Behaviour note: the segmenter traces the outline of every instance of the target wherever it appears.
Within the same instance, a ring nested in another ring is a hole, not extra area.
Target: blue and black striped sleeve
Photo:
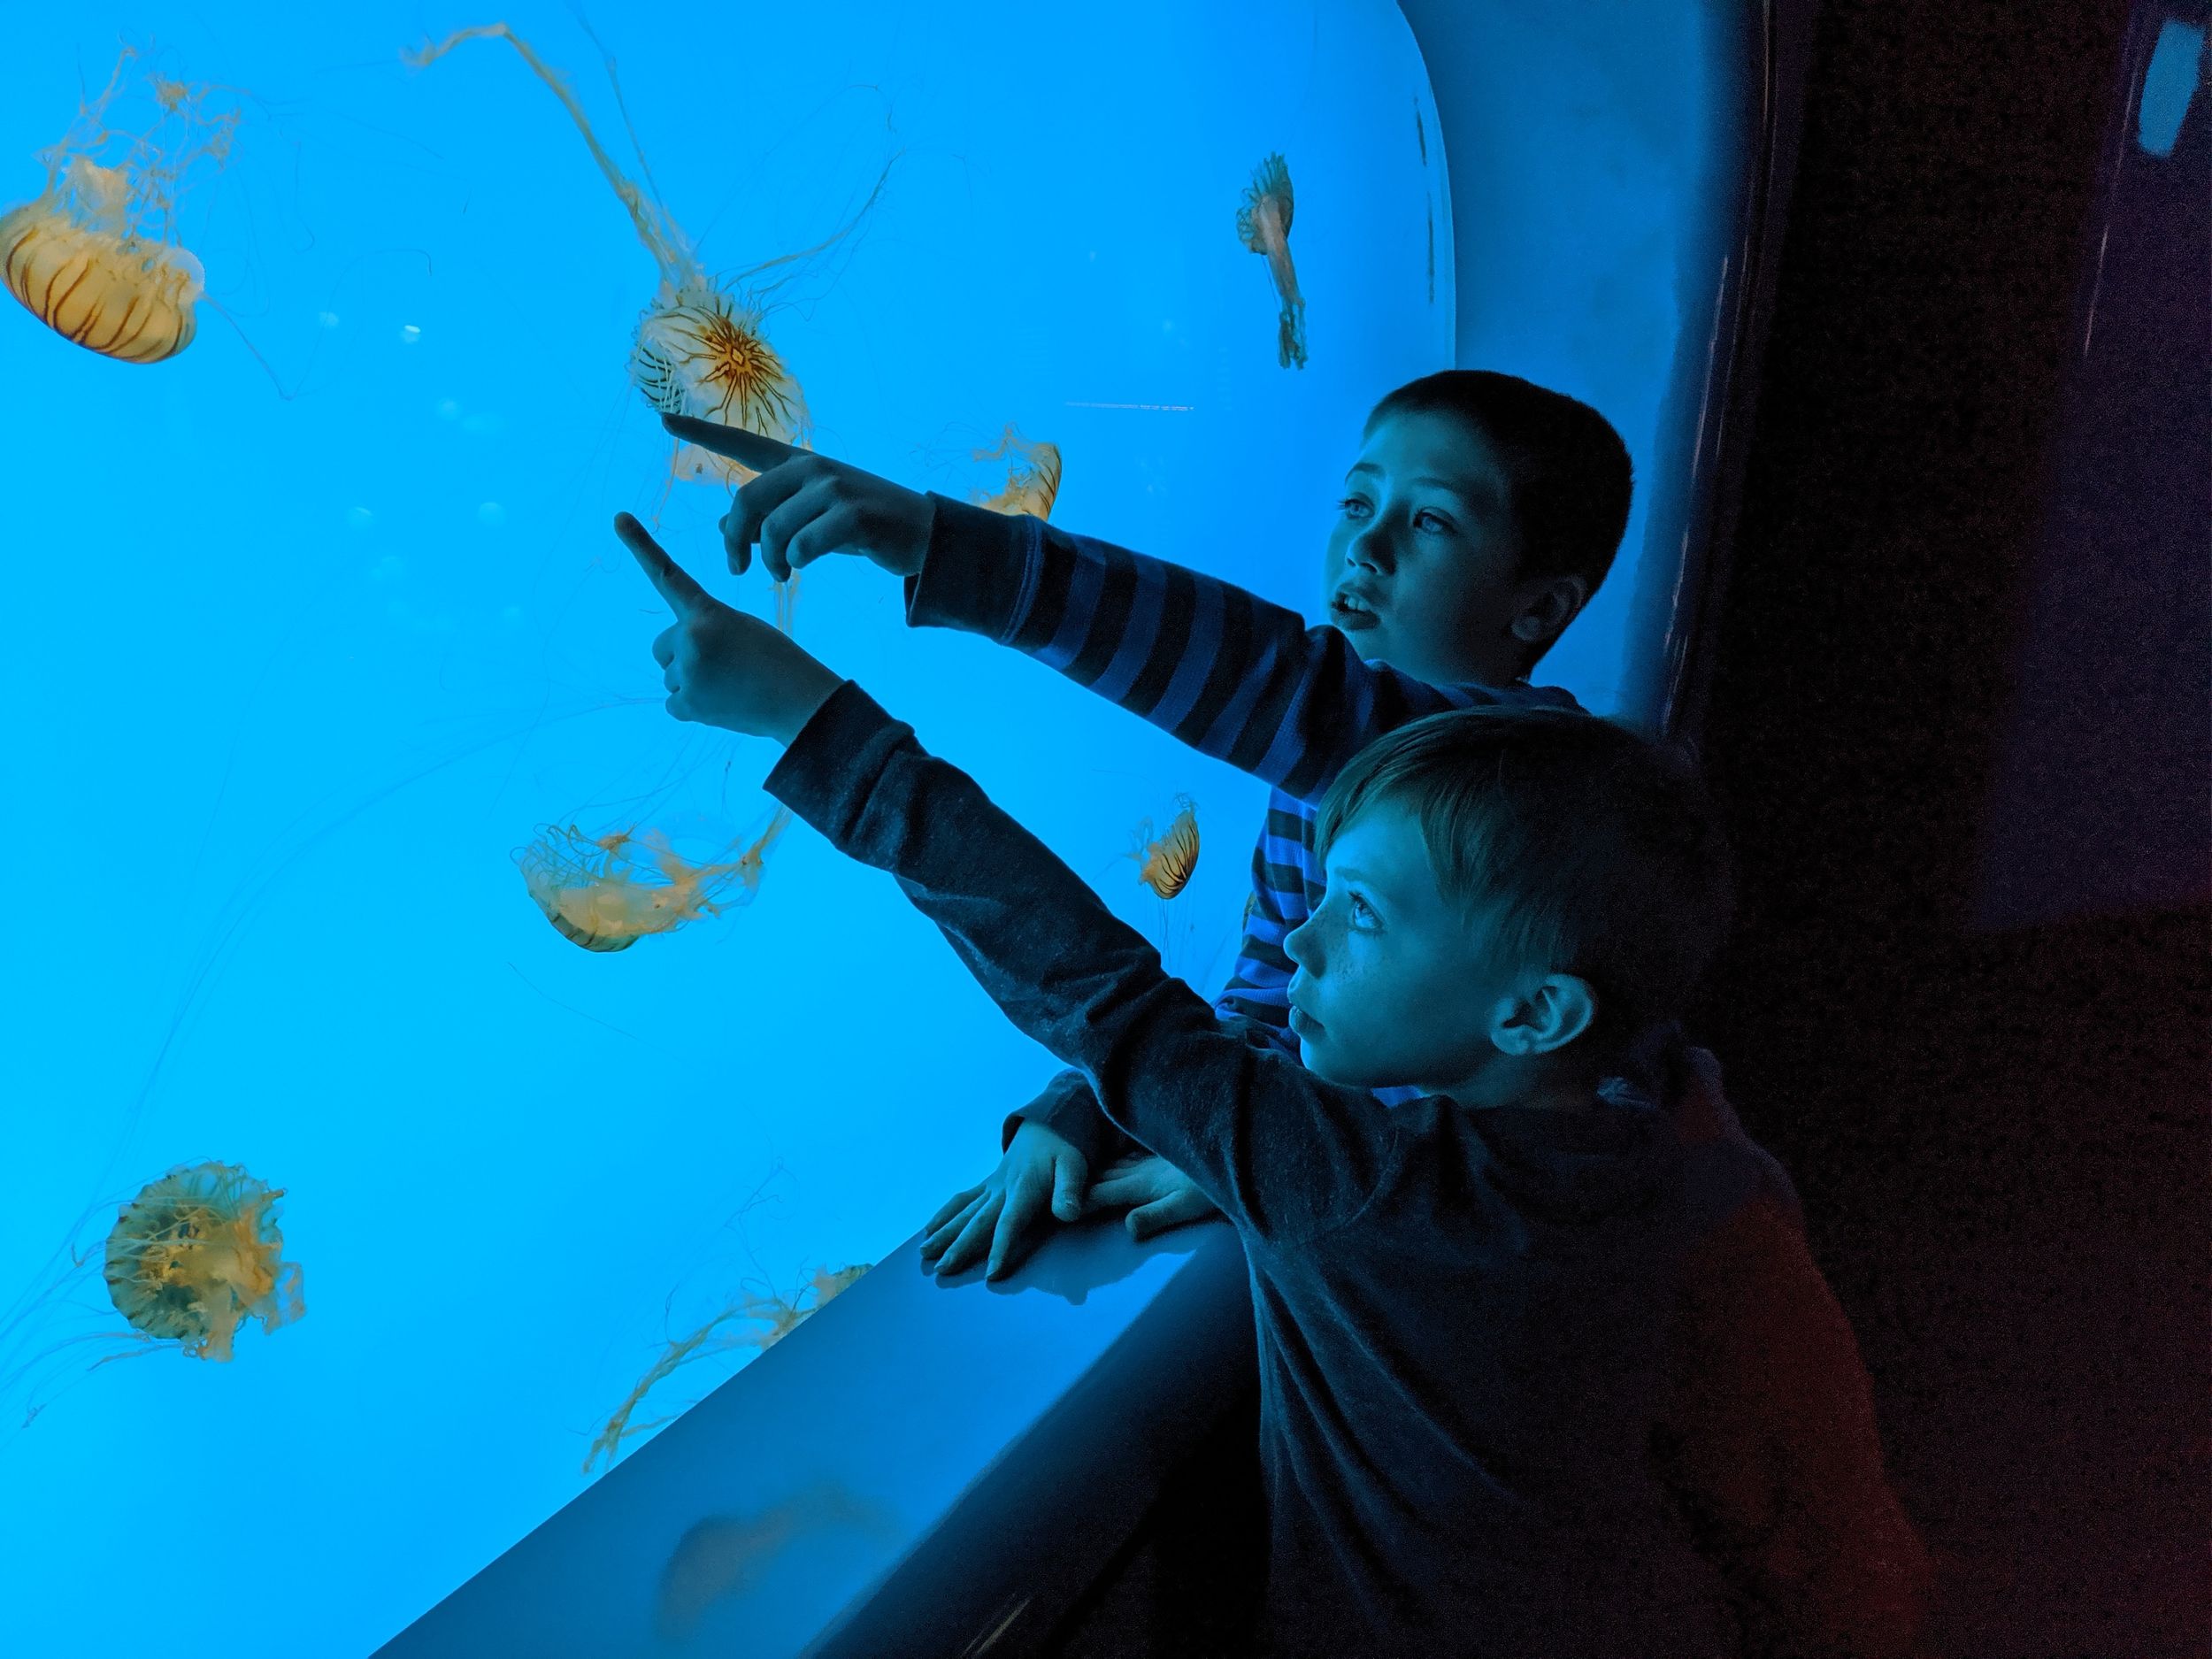
[[[1346,763],[1376,736],[1429,713],[1503,696],[1540,701],[1565,700],[1565,694],[1431,687],[1382,663],[1363,662],[1340,629],[1308,626],[1298,614],[1200,572],[1062,530],[1028,516],[1007,516],[933,495],[934,527],[921,572],[907,584],[909,624],[959,627],[1012,646],[1207,754],[1262,778],[1297,801],[1316,801]]]

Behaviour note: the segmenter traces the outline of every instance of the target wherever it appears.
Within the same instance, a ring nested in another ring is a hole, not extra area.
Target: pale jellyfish
[[[680,857],[659,831],[616,831],[591,837],[577,827],[542,826],[535,841],[514,855],[530,895],[558,933],[584,949],[600,952],[622,951],[646,935],[670,933],[690,920],[749,904],[757,892],[767,852],[792,820],[788,809],[778,808],[763,832],[741,849],[735,843],[717,859],[697,864]]]
[[[422,68],[471,38],[504,38],[561,101],[626,211],[659,273],[658,288],[634,330],[629,364],[630,378],[656,410],[744,428],[803,448],[808,442],[809,418],[801,386],[764,330],[764,295],[775,285],[745,286],[763,273],[823,253],[848,235],[872,207],[889,173],[888,163],[866,201],[846,225],[815,247],[778,257],[718,282],[703,273],[687,240],[654,190],[650,197],[621,172],[603,147],[571,88],[509,26],[503,22],[467,28],[404,55],[409,65]],[[754,475],[734,461],[680,442],[672,464],[672,475],[735,485]],[[651,188],[651,171],[641,162],[641,171]],[[611,82],[616,81],[611,59],[606,64]]]
[[[1279,365],[1302,368],[1307,362],[1303,298],[1300,296],[1288,244],[1294,209],[1293,189],[1284,157],[1278,152],[1262,161],[1244,193],[1236,215],[1237,234],[1246,248],[1265,257],[1280,306],[1279,319]]]

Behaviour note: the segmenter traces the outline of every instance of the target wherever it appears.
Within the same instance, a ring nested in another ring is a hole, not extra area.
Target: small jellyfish
[[[767,1327],[744,1339],[764,1352],[865,1273],[872,1264],[858,1264],[835,1269],[817,1269],[806,1287],[789,1299],[772,1291],[768,1297],[748,1296],[743,1306],[747,1316]]]
[[[788,809],[779,809],[750,845],[734,842],[715,859],[695,864],[678,855],[657,830],[618,831],[591,837],[577,827],[542,826],[535,841],[514,855],[531,897],[557,931],[585,949],[605,953],[625,949],[649,934],[669,933],[693,919],[749,903],[758,889],[767,852],[792,820]]]
[[[803,448],[808,443],[809,415],[800,385],[764,332],[764,294],[779,284],[744,286],[772,268],[809,260],[845,239],[873,206],[889,173],[888,164],[863,205],[846,225],[813,248],[772,258],[721,281],[710,279],[699,264],[691,244],[660,199],[649,166],[640,164],[649,194],[625,175],[604,150],[568,84],[505,22],[472,27],[403,55],[406,63],[421,69],[472,38],[503,38],[559,98],[624,207],[658,272],[659,288],[635,329],[628,364],[631,380],[656,410],[739,426]],[[730,459],[680,442],[672,463],[672,476],[739,484],[754,473]],[[611,57],[606,69],[627,127],[628,117]]]
[[[864,1273],[872,1264],[859,1264],[833,1270],[818,1269],[806,1287],[789,1299],[772,1291],[766,1297],[749,1293],[733,1299],[695,1331],[669,1343],[594,1438],[581,1469],[588,1475],[603,1455],[611,1463],[624,1440],[672,1421],[687,1406],[641,1423],[631,1421],[636,1409],[657,1384],[686,1365],[743,1346],[764,1352]],[[740,1319],[766,1327],[750,1332],[724,1332],[723,1327]]]
[[[209,1162],[173,1169],[142,1190],[120,1212],[105,1244],[104,1278],[115,1308],[134,1328],[157,1341],[173,1341],[188,1356],[217,1362],[231,1360],[235,1333],[245,1319],[257,1319],[271,1331],[303,1315],[300,1268],[281,1259],[283,1239],[276,1222],[276,1200],[283,1195],[235,1166]]]
[[[1140,864],[1138,879],[1163,901],[1172,901],[1182,892],[1194,872],[1201,849],[1194,803],[1186,796],[1177,797],[1178,810],[1164,835],[1154,840],[1151,835],[1152,819],[1143,819],[1134,834],[1135,848],[1127,856]]]
[[[1237,235],[1248,250],[1264,256],[1281,307],[1279,320],[1279,365],[1302,368],[1307,362],[1303,300],[1299,293],[1288,244],[1294,206],[1293,188],[1283,156],[1276,152],[1260,164],[1236,213]]]
[[[986,509],[1008,515],[1027,514],[1047,520],[1061,480],[1062,457],[1057,446],[1048,442],[1030,442],[1022,439],[1015,425],[1008,424],[996,447],[974,449],[972,458],[977,461],[1004,460],[1008,464],[1005,487],[995,495],[978,490],[972,499]]]
[[[48,177],[41,195],[0,215],[0,271],[11,293],[40,320],[72,342],[124,363],[151,364],[174,357],[192,343],[204,283],[201,264],[177,241],[177,198],[186,173],[204,158],[219,168],[227,159],[239,117],[235,108],[211,114],[203,108],[213,89],[148,73],[147,83],[159,115],[147,130],[134,133],[109,127],[106,113],[136,52],[126,46],[103,93],[81,108],[77,120],[60,142],[40,156]]]

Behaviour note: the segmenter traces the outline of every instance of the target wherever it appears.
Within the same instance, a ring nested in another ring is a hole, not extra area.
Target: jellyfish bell
[[[1143,820],[1133,835],[1134,846],[1127,856],[1139,864],[1138,879],[1163,901],[1171,901],[1182,892],[1195,871],[1201,846],[1194,804],[1187,796],[1179,796],[1175,803],[1178,810],[1165,833],[1156,839],[1151,836],[1151,819]]]
[[[191,343],[197,331],[195,307],[204,290],[204,273],[197,259],[180,246],[139,242],[75,222],[58,200],[50,195],[0,215],[0,272],[11,294],[42,321],[71,342],[125,363],[152,364],[177,356]]]
[[[633,382],[657,411],[734,426],[802,448],[805,446],[809,423],[803,394],[783,358],[764,335],[761,309],[718,290],[697,289],[666,293],[640,319],[628,365]],[[739,485],[755,475],[750,468],[697,446],[679,442],[674,467],[678,476]]]

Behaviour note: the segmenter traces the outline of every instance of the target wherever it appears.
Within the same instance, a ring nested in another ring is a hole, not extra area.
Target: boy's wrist
[[[764,722],[764,733],[788,749],[814,716],[844,681],[836,672],[810,656],[789,677],[776,704]]]

